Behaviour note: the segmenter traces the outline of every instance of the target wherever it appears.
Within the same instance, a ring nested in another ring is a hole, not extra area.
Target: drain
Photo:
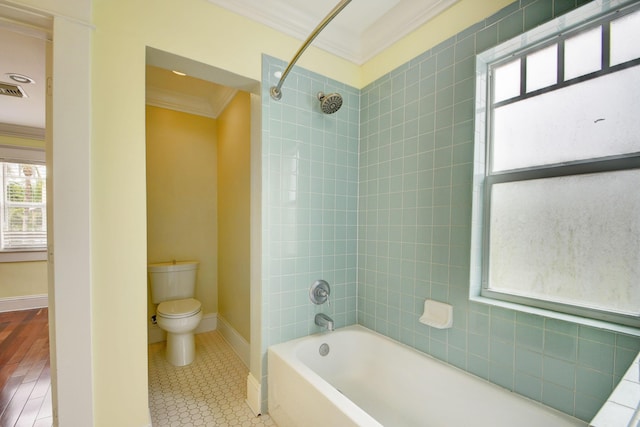
[[[324,357],[328,355],[330,351],[330,348],[328,344],[326,343],[324,343],[320,345],[319,350],[319,354]]]

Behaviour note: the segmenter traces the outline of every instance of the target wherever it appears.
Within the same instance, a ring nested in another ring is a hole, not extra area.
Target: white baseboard
[[[203,318],[198,326],[195,331],[196,334],[214,331],[217,329],[217,321],[218,317],[217,313],[208,313],[204,314]]]
[[[230,344],[233,349],[238,355],[248,369],[250,362],[250,345],[222,316],[218,316],[218,329],[227,342]]]
[[[252,411],[255,416],[261,415],[261,385],[254,377],[250,371],[247,378],[247,395],[246,402]]]
[[[48,307],[48,295],[44,294],[39,295],[34,295],[14,297],[0,298],[0,312],[16,311]]]
[[[196,334],[200,333],[209,332],[217,329],[217,313],[209,313],[204,315],[198,327],[195,331]],[[150,344],[165,341],[166,339],[166,333],[160,328],[155,324],[150,323],[148,330],[148,343]]]

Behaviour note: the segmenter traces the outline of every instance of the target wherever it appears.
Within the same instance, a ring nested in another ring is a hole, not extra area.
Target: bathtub
[[[361,326],[354,325],[331,332],[326,332],[271,346],[268,350],[268,407],[270,415],[279,427],[345,427],[349,426],[428,427],[455,427],[459,426],[492,427],[523,427],[586,426],[586,423],[516,394],[435,359]]]

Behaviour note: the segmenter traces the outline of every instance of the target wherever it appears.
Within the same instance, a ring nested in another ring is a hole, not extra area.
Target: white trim
[[[43,128],[19,125],[3,123],[0,123],[0,135],[30,139],[33,139],[43,141],[45,138],[45,129]]]
[[[215,119],[217,116],[209,102],[203,98],[184,94],[179,92],[150,86],[147,86],[146,97],[146,101],[147,105],[153,106],[186,113]]]
[[[208,332],[213,331],[217,329],[217,313],[209,313],[204,315],[199,325],[195,331],[196,334]],[[149,323],[148,330],[148,344],[151,344],[164,341],[166,340],[166,332],[164,331],[156,324]]]
[[[487,138],[487,128],[490,124],[487,118],[487,88],[489,76],[489,64],[519,53],[523,50],[542,43],[562,33],[566,33],[589,22],[597,19],[615,10],[633,4],[631,0],[613,0],[605,2],[596,1],[585,5],[476,55],[476,74],[475,117],[473,190],[472,194],[472,209],[469,301],[509,309],[520,312],[527,313],[618,333],[640,337],[640,328],[610,322],[557,311],[543,307],[526,305],[482,296],[483,216],[485,165]]]
[[[387,9],[365,28],[353,27],[353,19],[359,12],[356,5],[348,6],[332,24],[330,30],[319,34],[314,42],[315,46],[358,65],[362,65],[387,48],[455,4],[459,0],[436,0],[425,2],[419,2],[408,0],[397,0],[391,9]],[[290,2],[279,0],[264,2],[257,2],[253,0],[207,0],[218,6],[274,29],[299,40],[305,40],[321,18],[308,11],[292,8]]]
[[[196,334],[214,331],[217,329],[217,321],[218,317],[217,313],[208,313],[204,314],[203,318],[199,325],[195,331]]]
[[[39,261],[47,261],[48,255],[46,250],[42,250],[40,251],[12,251],[0,252],[0,263],[26,262]]]
[[[250,372],[247,377],[247,395],[246,402],[249,407],[256,417],[257,416],[261,415],[261,385]]]
[[[245,365],[249,368],[250,352],[249,344],[226,320],[221,316],[219,316],[219,326],[218,328],[221,334],[237,354]]]
[[[46,155],[45,150],[41,148],[4,145],[0,145],[0,160],[11,162],[38,162],[44,164],[46,161]]]
[[[41,294],[39,295],[33,295],[14,297],[0,298],[0,312],[5,312],[25,310],[48,307],[48,294]]]

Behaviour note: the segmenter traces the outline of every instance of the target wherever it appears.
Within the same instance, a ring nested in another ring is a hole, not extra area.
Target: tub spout
[[[315,324],[322,327],[326,327],[328,331],[333,331],[334,329],[334,322],[330,317],[323,313],[317,313],[315,316]]]

